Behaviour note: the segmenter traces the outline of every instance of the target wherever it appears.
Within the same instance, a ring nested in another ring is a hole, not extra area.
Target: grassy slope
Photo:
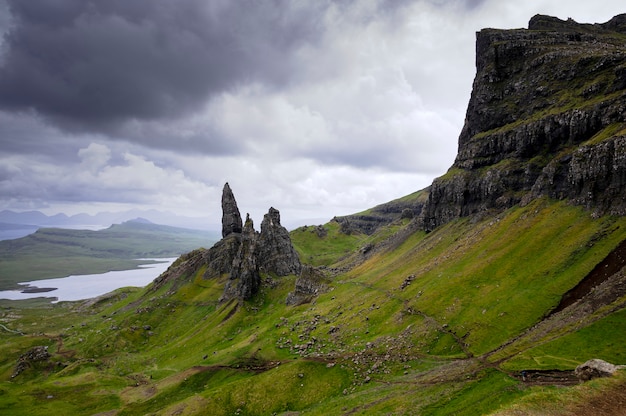
[[[0,241],[0,289],[12,288],[19,282],[67,276],[73,274],[83,274],[100,273],[112,270],[123,270],[133,268],[146,261],[140,262],[134,259],[152,257],[172,257],[199,247],[211,245],[217,239],[205,232],[159,225],[129,222],[115,225],[107,229],[97,231],[48,228],[19,239]]]
[[[497,366],[479,358],[532,326],[559,302],[559,298],[626,237],[626,218],[591,219],[588,212],[576,207],[541,200],[481,222],[458,220],[429,234],[416,232],[391,252],[378,252],[357,267],[335,277],[331,289],[312,304],[286,308],[284,300],[296,277],[281,279],[275,288],[266,288],[254,299],[238,307],[235,303],[218,304],[223,282],[201,280],[202,269],[173,295],[167,285],[155,292],[119,290],[116,296],[83,310],[72,304],[16,309],[3,306],[0,322],[10,329],[25,332],[26,336],[0,331],[0,408],[15,414],[88,414],[118,409],[120,415],[161,414],[268,414],[302,410],[309,414],[481,414],[540,405],[544,402],[596,394],[597,389],[526,387],[508,373],[530,368],[572,368],[591,357],[615,361],[626,356],[626,347],[620,338],[626,317],[623,308],[589,325],[526,349]],[[296,230],[291,235],[300,252],[320,264],[339,265],[361,257],[345,258],[346,252],[378,240],[404,224],[397,224],[373,237],[341,235],[331,223],[324,239],[309,230]],[[17,357],[33,345],[49,345],[54,358],[68,366],[31,369],[11,380]]]

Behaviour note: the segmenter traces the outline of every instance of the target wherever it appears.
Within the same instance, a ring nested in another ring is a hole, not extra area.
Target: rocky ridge
[[[402,198],[378,205],[373,208],[361,213],[345,216],[338,216],[331,219],[341,225],[341,231],[346,234],[350,234],[354,232],[359,232],[364,234],[371,235],[379,228],[390,224],[398,220],[407,219],[419,218],[428,200],[428,189],[424,189]]]
[[[505,30],[485,29],[477,33],[476,48],[476,63],[477,71],[455,162],[446,174],[434,181],[429,191],[429,198],[419,219],[423,228],[428,231],[456,218],[491,213],[544,196],[567,200],[590,209],[594,215],[610,214],[626,215],[626,131],[626,14],[617,16],[606,23],[592,25],[540,15],[531,18],[528,29]]]

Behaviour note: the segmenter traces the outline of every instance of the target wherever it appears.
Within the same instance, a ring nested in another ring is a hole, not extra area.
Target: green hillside
[[[121,270],[130,269],[147,262],[136,260],[142,258],[174,257],[202,246],[210,246],[218,239],[217,235],[207,232],[167,226],[137,221],[130,221],[120,224],[115,224],[106,229],[96,231],[53,228],[43,228],[28,236],[17,239],[0,241],[0,290],[14,288],[16,283],[41,279],[61,277],[70,275],[100,273],[112,270]]]
[[[626,97],[626,14],[603,24],[589,26],[537,14],[527,28],[508,31],[485,29],[477,34],[477,73],[454,165],[426,189],[356,214],[335,218],[327,224],[297,228],[290,233],[280,225],[280,212],[272,207],[256,232],[251,221],[242,222],[230,185],[225,185],[222,200],[224,238],[207,250],[198,248],[180,257],[147,288],[126,288],[83,302],[0,301],[0,414],[31,415],[442,415],[554,416],[623,414],[626,403],[626,370],[621,368],[612,376],[583,382],[574,369],[591,358],[626,365],[626,147],[624,101]],[[37,259],[47,257],[47,270],[62,266],[65,258],[77,268],[85,258],[92,263],[164,255],[181,236],[155,237],[157,230],[128,231],[122,226],[103,231],[95,241],[88,232],[70,235],[44,229],[4,252],[0,268],[21,262],[21,272],[11,271],[12,279],[40,272]]]
[[[602,392],[624,390],[626,375],[557,389],[558,382],[532,383],[521,381],[522,370],[559,370],[565,374],[587,359],[598,358],[617,363],[626,363],[624,294],[618,294],[584,316],[542,325],[563,296],[626,238],[626,218],[606,216],[594,220],[585,209],[544,198],[490,218],[456,220],[432,232],[413,231],[407,221],[386,226],[370,237],[336,233],[337,223],[326,224],[327,233],[316,234],[311,227],[292,231],[292,240],[303,257],[326,265],[333,275],[329,290],[311,303],[295,307],[284,306],[287,293],[293,290],[295,277],[275,279],[250,301],[219,303],[224,279],[203,280],[203,269],[157,289],[123,289],[98,302],[19,308],[16,302],[3,302],[0,356],[0,408],[16,416],[57,413],[134,415],[157,414],[265,415],[278,414],[373,414],[476,415],[546,410],[543,414],[566,414]],[[11,378],[21,354],[36,345],[46,345],[52,357]],[[367,254],[359,248],[372,244]]]

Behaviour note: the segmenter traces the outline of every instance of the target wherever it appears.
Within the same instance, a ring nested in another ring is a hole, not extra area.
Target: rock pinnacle
[[[222,237],[225,237],[230,234],[235,233],[241,233],[243,228],[242,219],[235,199],[232,190],[227,182],[224,186],[221,200],[223,213],[222,218]]]

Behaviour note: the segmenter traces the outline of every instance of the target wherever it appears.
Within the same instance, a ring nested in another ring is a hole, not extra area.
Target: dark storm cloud
[[[65,128],[106,131],[111,127],[127,120],[154,120],[178,116],[198,106],[211,96],[243,83],[256,80],[274,85],[288,82],[292,63],[289,55],[303,43],[314,42],[321,32],[317,19],[322,3],[303,4],[294,2],[269,1],[133,0],[109,0],[103,1],[67,0],[63,2],[8,0],[12,16],[12,28],[4,40],[5,53],[0,71],[0,107],[10,111],[32,109]]]

